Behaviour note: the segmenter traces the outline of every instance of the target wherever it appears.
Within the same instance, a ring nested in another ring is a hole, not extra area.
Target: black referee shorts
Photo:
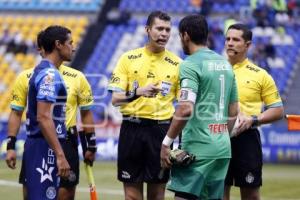
[[[160,155],[161,145],[169,127],[171,120],[165,120],[161,121],[145,119],[139,119],[128,119],[123,120],[121,127],[118,148],[118,179],[123,182],[128,183],[140,183],[144,182],[149,183],[166,183],[169,178],[169,170],[165,171],[163,177],[158,177],[161,169],[160,164]]]
[[[254,188],[262,186],[262,168],[263,164],[262,157],[262,151],[260,135],[258,129],[250,129],[231,139],[232,157],[229,166],[227,175],[225,181],[225,185],[229,186],[234,185],[240,187],[245,187]]]
[[[77,132],[76,127],[73,127],[68,130],[67,139],[62,143],[61,143],[64,153],[69,164],[71,169],[69,178],[67,179],[60,179],[60,187],[69,188],[76,186],[79,182],[79,160],[78,147]],[[25,176],[25,164],[24,155],[22,159],[21,169],[19,177],[19,183],[24,185],[26,183]]]

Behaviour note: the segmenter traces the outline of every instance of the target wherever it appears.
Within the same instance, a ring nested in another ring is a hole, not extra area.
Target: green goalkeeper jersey
[[[183,130],[182,137],[182,149],[194,154],[197,159],[231,158],[231,153],[230,140],[227,127],[228,111],[229,104],[238,101],[237,89],[234,74],[231,66],[226,59],[208,48],[202,48],[188,57],[180,64],[180,82],[182,90],[183,89],[191,90],[197,95],[193,114]]]

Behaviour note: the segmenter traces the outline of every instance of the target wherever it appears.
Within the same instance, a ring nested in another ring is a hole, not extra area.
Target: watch
[[[259,126],[259,124],[258,117],[255,115],[251,115],[252,119],[252,126],[250,127],[255,128]]]

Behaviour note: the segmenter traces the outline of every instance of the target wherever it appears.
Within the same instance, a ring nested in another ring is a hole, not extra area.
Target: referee
[[[166,13],[159,11],[154,11],[148,17],[145,29],[148,36],[148,42],[145,47],[140,48],[126,52],[121,57],[112,75],[108,90],[113,92],[112,99],[113,106],[120,106],[120,111],[123,115],[123,119],[120,132],[118,151],[118,179],[123,183],[125,194],[125,199],[132,199],[143,200],[143,183],[147,182],[147,199],[152,200],[164,200],[165,186],[169,176],[166,172],[163,178],[159,179],[160,165],[160,149],[162,141],[169,127],[174,110],[173,103],[179,90],[178,75],[180,58],[164,48],[170,38],[171,25],[170,18]]]
[[[59,188],[58,199],[74,200],[76,187],[79,181],[79,166],[78,143],[78,132],[76,126],[77,109],[80,108],[81,120],[83,124],[92,125],[94,124],[91,110],[90,110],[93,103],[93,99],[90,85],[82,73],[79,71],[63,65],[62,64],[59,68],[60,75],[61,74],[66,85],[68,95],[67,96],[66,118],[67,134],[67,141],[63,147],[66,158],[71,168],[69,179],[61,179]],[[21,122],[22,115],[27,103],[28,83],[34,69],[33,67],[20,73],[14,83],[11,101],[11,111],[8,123],[8,137],[10,140],[7,151],[6,160],[8,167],[14,169],[16,162],[15,144],[16,138]],[[95,144],[95,140],[92,139],[94,135],[94,128],[90,126],[86,126],[84,129],[89,146],[84,158],[87,163],[91,165],[94,161],[96,149]],[[27,199],[27,193],[25,185],[26,181],[24,175],[25,166],[23,158],[19,181],[24,186],[23,191],[24,199]],[[43,53],[40,40],[44,31],[38,34],[37,44],[42,55]]]
[[[284,109],[280,96],[274,81],[270,75],[263,69],[252,63],[247,57],[247,52],[251,44],[252,38],[252,32],[244,24],[234,24],[229,27],[226,34],[225,48],[230,62],[232,64],[237,83],[240,106],[240,112],[238,117],[240,121],[238,129],[238,136],[231,138],[232,154],[232,158],[229,167],[225,183],[225,191],[224,200],[230,200],[230,187],[233,185],[240,187],[241,200],[253,200],[260,199],[259,189],[262,184],[262,154],[260,134],[257,128],[259,125],[273,122],[282,118]],[[265,107],[263,111],[261,109]]]

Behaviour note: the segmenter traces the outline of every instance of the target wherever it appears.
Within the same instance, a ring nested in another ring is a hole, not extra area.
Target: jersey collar
[[[236,69],[246,66],[249,61],[247,57],[246,60],[245,58],[242,62],[234,64],[233,67],[233,69]]]
[[[57,68],[55,66],[50,60],[46,59],[42,59],[41,63],[44,62],[49,64],[51,66],[49,67]]]
[[[146,55],[151,56],[159,57],[163,55],[165,53],[166,49],[165,48],[162,52],[156,53],[154,53],[150,51],[146,48],[146,45],[144,48],[144,53],[145,51]]]

